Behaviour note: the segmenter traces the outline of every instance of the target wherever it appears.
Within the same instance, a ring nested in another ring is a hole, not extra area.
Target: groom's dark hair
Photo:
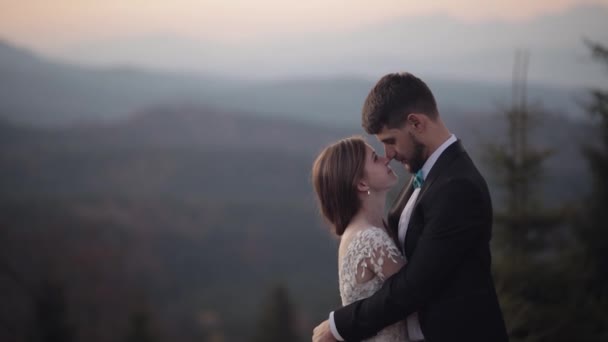
[[[406,121],[408,115],[412,113],[424,114],[434,120],[439,116],[435,99],[429,87],[420,79],[409,73],[393,73],[383,76],[372,89],[368,95],[363,106],[362,113],[362,126],[368,134],[378,134],[384,126],[391,128],[400,128]]]

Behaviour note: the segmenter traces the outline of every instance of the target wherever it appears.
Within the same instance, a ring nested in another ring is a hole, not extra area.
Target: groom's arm
[[[440,186],[431,200],[431,207],[425,211],[426,224],[415,251],[408,265],[386,281],[380,290],[370,297],[353,303],[334,312],[334,321],[339,334],[347,341],[360,340],[372,336],[385,327],[403,319],[420,308],[455,271],[461,262],[465,254],[483,238],[488,236],[491,219],[491,210],[489,200],[482,189],[468,179],[454,179]]]

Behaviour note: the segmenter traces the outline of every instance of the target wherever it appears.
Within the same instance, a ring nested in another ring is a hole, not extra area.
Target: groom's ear
[[[412,126],[414,130],[418,131],[422,129],[425,123],[423,118],[424,114],[412,113],[408,115],[407,120],[408,124]]]

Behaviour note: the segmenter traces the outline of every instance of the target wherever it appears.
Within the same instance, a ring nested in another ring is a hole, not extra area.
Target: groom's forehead
[[[387,143],[394,142],[398,137],[401,133],[401,131],[394,129],[383,128],[382,130],[375,135],[378,140],[384,143]]]
[[[396,137],[389,135],[382,135],[384,136],[377,135],[377,139],[384,144],[394,144],[396,141]]]

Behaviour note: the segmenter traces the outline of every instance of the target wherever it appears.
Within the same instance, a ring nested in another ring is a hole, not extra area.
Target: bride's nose
[[[382,163],[383,161],[384,165],[388,165],[392,159],[393,158],[389,158],[385,156],[384,157],[380,157],[382,158]]]

